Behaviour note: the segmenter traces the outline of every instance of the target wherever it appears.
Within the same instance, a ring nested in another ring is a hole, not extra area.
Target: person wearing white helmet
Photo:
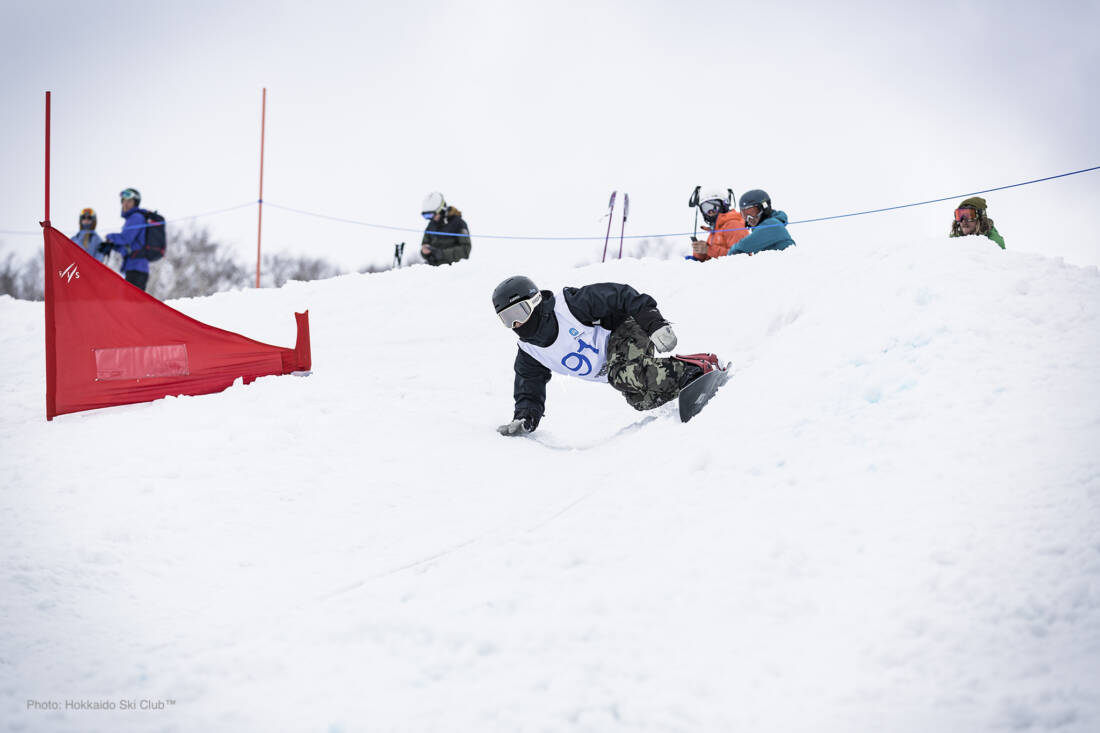
[[[709,233],[705,241],[692,237],[692,256],[687,259],[703,261],[726,255],[734,245],[750,233],[742,216],[732,204],[735,198],[733,190],[714,187],[704,189],[697,185],[689,199],[689,206],[696,207],[698,214],[702,214],[705,223],[702,228]]]
[[[434,266],[454,263],[460,260],[469,258],[472,247],[468,227],[460,211],[453,207],[449,206],[440,192],[431,192],[424,199],[422,205],[422,216],[429,221],[422,240],[421,253],[427,263]]]

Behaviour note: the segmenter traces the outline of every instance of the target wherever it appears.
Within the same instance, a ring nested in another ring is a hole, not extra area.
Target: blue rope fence
[[[166,219],[165,224],[181,222],[214,216],[236,210],[248,207],[255,206],[257,202],[250,201],[245,203],[225,208],[184,217],[179,217],[172,219]],[[36,231],[26,231],[0,230],[0,234],[35,236],[41,235],[41,229]],[[148,228],[149,224],[141,226],[140,228]],[[135,226],[127,229],[135,229],[139,227]]]
[[[1100,165],[1083,169],[1032,180],[970,192],[910,203],[857,212],[806,219],[789,222],[788,226],[860,216],[926,205],[1024,186],[1094,171],[1100,170]],[[394,231],[419,233],[423,230],[414,228],[390,226],[332,216],[279,205],[268,202],[263,202],[274,208],[307,216],[372,228]],[[556,236],[502,235],[483,234],[469,235],[481,239],[499,239],[525,241],[590,241],[605,239],[599,236]],[[689,236],[694,233],[687,231],[656,234],[626,235],[625,239],[642,239]],[[433,235],[457,237],[466,235],[453,233],[430,231]],[[739,231],[742,229],[715,230],[716,231]]]
[[[1018,183],[961,194],[894,206],[852,213],[801,220],[789,222],[788,226],[796,224],[802,224],[872,214],[942,202],[957,199],[963,199],[982,194],[1030,185],[1093,171],[1100,170],[1100,165],[1088,168]]]
[[[927,205],[1035,184],[1099,170],[1100,165],[1022,182],[915,202],[855,212],[791,221],[788,226],[798,225],[868,215]],[[325,220],[383,230],[421,234],[424,230],[417,228],[385,225],[319,213],[263,201],[270,208]],[[480,239],[495,239],[525,241],[592,241],[605,239],[599,236],[559,236],[499,235],[478,233],[470,236]],[[167,223],[175,223],[213,216],[260,204],[262,201],[250,201],[245,203],[213,211],[166,220]],[[646,239],[690,236],[692,232],[685,232],[627,235],[625,239]],[[0,234],[35,236],[41,231],[0,230]],[[444,232],[428,231],[433,235],[455,237],[468,235]],[[737,231],[733,229],[721,231]]]

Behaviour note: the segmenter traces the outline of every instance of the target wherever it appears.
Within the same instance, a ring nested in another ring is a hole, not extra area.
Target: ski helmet
[[[532,280],[525,276],[512,276],[501,282],[493,291],[492,298],[494,309],[506,327],[513,328],[526,322],[542,299],[541,293]]]
[[[141,195],[139,191],[133,188],[127,188],[120,192],[120,199],[124,201],[129,199],[133,199],[136,205],[140,205],[141,199]]]
[[[764,212],[771,212],[771,200],[768,194],[764,190],[758,189],[754,189],[744,193],[739,200],[739,209],[743,210],[751,206],[759,206]]]
[[[699,209],[706,221],[711,222],[715,221],[718,215],[729,211],[732,202],[735,198],[733,191],[729,188],[723,189],[715,187],[701,188],[697,198]]]
[[[433,191],[424,198],[421,208],[423,218],[429,219],[436,214],[445,210],[447,205],[443,196],[440,192]]]
[[[83,228],[82,222],[86,218],[90,218],[92,223],[90,228],[95,231],[97,224],[97,215],[93,208],[88,207],[83,209],[80,213],[81,228]]]
[[[739,210],[744,214],[745,210],[751,207],[759,207],[759,213],[755,215],[745,215],[745,222],[750,227],[754,227],[772,215],[771,199],[766,192],[760,189],[753,189],[743,194],[739,201]]]

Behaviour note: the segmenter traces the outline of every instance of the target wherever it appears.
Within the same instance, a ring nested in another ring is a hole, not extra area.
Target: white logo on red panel
[[[80,275],[75,262],[74,262],[63,270],[59,270],[59,276],[64,279],[68,283],[75,279],[79,279]]]

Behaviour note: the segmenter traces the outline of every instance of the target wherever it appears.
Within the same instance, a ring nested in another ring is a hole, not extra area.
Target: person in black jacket
[[[497,428],[502,435],[515,436],[535,430],[545,412],[545,387],[553,371],[595,382],[609,382],[637,410],[650,410],[676,397],[684,384],[720,366],[714,354],[677,355],[665,358],[655,356],[655,352],[671,352],[678,340],[652,297],[624,284],[610,283],[564,288],[556,295],[550,291],[540,291],[528,277],[518,275],[504,280],[493,292],[493,305],[502,323],[520,337],[514,365],[514,420]]]
[[[421,253],[427,263],[434,266],[452,263],[469,258],[472,247],[468,227],[459,210],[447,204],[440,192],[431,192],[422,202],[422,216],[429,221],[422,240]]]

